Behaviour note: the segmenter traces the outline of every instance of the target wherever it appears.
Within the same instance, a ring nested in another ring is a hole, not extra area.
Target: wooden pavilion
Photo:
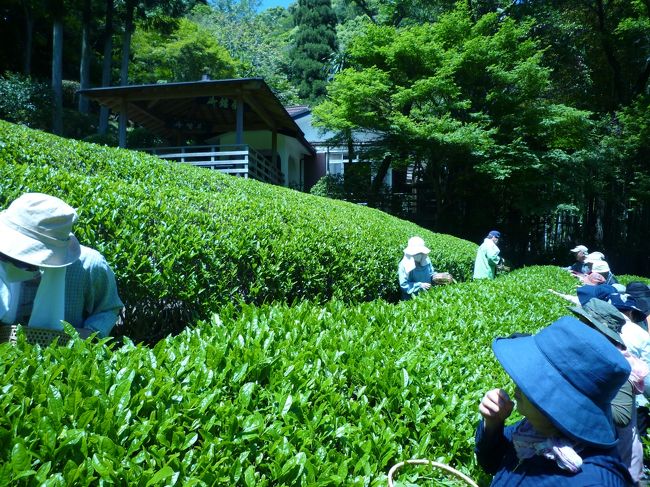
[[[302,131],[262,78],[247,78],[98,88],[80,90],[79,94],[93,100],[119,114],[119,147],[126,147],[126,131],[128,119],[170,142],[171,146],[152,148],[133,148],[148,151],[162,158],[204,167],[285,186],[300,186],[305,174],[305,165],[313,164],[315,150],[306,140]]]

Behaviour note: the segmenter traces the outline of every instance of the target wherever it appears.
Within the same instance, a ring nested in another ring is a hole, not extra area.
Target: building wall
[[[284,176],[284,186],[298,188],[304,187],[304,176],[301,162],[305,156],[310,155],[298,140],[284,135],[278,134],[277,139],[277,146],[278,156],[280,160],[280,168]],[[243,135],[243,142],[264,155],[271,157],[272,141],[272,134],[268,131],[246,131]],[[236,135],[233,131],[222,135],[214,142],[223,145],[235,145]]]

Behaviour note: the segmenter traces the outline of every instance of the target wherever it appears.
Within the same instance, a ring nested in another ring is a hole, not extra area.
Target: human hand
[[[514,403],[509,397],[506,391],[502,389],[494,389],[487,392],[483,398],[479,406],[479,413],[483,416],[486,430],[490,430],[502,426],[505,421],[513,411]]]
[[[421,282],[421,287],[425,290],[426,290],[430,289],[431,285],[430,283],[423,282],[422,284]]]

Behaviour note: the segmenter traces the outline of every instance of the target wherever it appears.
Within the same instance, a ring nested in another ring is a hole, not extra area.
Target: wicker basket
[[[398,469],[408,464],[411,465],[428,465],[434,468],[437,468],[454,477],[462,481],[472,487],[478,487],[478,485],[470,478],[461,472],[445,464],[440,463],[425,459],[411,459],[394,465],[388,472],[388,487],[394,487],[393,476]]]
[[[21,326],[27,342],[31,344],[38,344],[45,348],[58,337],[58,345],[65,345],[72,338],[64,331],[25,326]],[[14,325],[10,326],[0,326],[0,343],[8,342],[15,344],[17,340],[17,330],[19,325]],[[83,339],[89,338],[93,331],[86,329],[77,329],[79,336]]]

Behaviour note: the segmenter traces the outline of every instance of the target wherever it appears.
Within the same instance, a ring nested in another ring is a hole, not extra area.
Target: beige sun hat
[[[0,213],[0,252],[14,259],[40,267],[64,267],[76,261],[80,254],[80,245],[75,236],[71,233],[72,227],[77,219],[77,213],[73,208],[58,198],[40,193],[25,193],[11,203],[9,207]]]
[[[430,254],[430,249],[425,246],[424,240],[421,237],[416,236],[409,238],[407,247],[404,249],[404,253],[412,256],[421,253],[426,254]]]

